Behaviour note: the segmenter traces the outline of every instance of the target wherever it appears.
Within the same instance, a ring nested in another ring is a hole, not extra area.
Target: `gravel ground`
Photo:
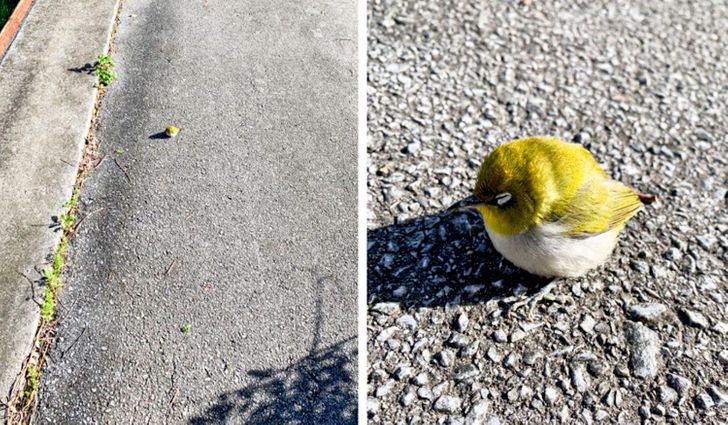
[[[406,2],[370,1],[368,15],[368,177],[368,415],[372,423],[536,423],[555,420],[570,423],[722,423],[728,419],[728,313],[725,306],[728,251],[727,182],[728,74],[721,56],[728,41],[728,6],[704,0],[681,6],[674,2],[493,2],[483,7],[478,1],[429,1]],[[520,136],[546,134],[583,143],[614,178],[661,197],[628,224],[609,263],[579,279],[564,280],[530,315],[527,308],[508,315],[508,304],[545,283],[511,266],[493,250],[478,216],[471,213],[444,214],[443,209],[471,192],[481,159],[497,144]]]

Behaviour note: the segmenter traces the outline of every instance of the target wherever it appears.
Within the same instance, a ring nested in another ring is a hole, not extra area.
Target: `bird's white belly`
[[[517,266],[533,274],[550,277],[577,277],[600,265],[609,257],[615,246],[619,229],[614,229],[588,238],[575,238],[562,235],[558,226],[547,224],[534,227],[520,234],[508,236],[500,235],[486,228],[495,248],[507,259]]]

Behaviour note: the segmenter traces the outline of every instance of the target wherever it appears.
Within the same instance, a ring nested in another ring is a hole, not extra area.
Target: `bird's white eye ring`
[[[498,194],[495,198],[496,202],[498,206],[503,206],[507,204],[512,199],[512,195],[508,192],[503,192],[505,193]]]

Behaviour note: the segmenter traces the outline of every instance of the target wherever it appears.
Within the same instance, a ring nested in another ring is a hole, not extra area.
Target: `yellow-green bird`
[[[654,201],[654,196],[644,195],[625,185],[610,178],[586,149],[580,145],[566,142],[550,137],[531,137],[512,141],[498,146],[485,158],[479,171],[473,195],[453,206],[460,208],[474,208],[481,214],[488,234],[495,248],[507,259],[517,266],[533,274],[549,277],[578,277],[603,263],[615,248],[618,234],[628,220],[647,203]]]
[[[173,125],[172,125],[165,127],[165,133],[166,137],[171,138],[175,137],[179,134],[180,130],[179,128]]]

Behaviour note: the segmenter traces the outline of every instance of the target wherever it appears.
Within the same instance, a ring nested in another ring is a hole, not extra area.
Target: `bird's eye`
[[[499,206],[504,206],[510,202],[512,198],[512,195],[508,192],[503,192],[505,193],[498,194],[495,198],[496,204]]]

